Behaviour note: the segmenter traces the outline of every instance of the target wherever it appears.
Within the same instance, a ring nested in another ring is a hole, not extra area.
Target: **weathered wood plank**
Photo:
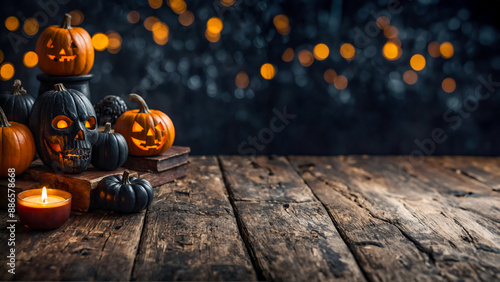
[[[395,158],[385,157],[291,157],[292,162],[338,223],[339,230],[350,244],[367,276],[374,280],[444,280],[455,280],[459,279],[492,281],[499,278],[500,268],[499,229],[494,222],[458,208],[452,192],[466,187],[456,187],[455,174],[450,171],[433,171],[442,176],[434,178],[420,169],[402,169]],[[485,187],[480,186],[471,188],[485,192]]]
[[[364,277],[350,251],[341,238],[323,206],[315,197],[310,190],[284,157],[259,157],[251,159],[247,157],[237,156],[222,156],[220,158],[227,187],[229,191],[240,222],[240,228],[251,252],[258,270],[266,280],[289,281],[330,281],[334,279],[363,281]]]
[[[146,216],[146,222],[134,268],[133,279],[142,281],[153,280],[256,280],[257,277],[246,249],[238,231],[236,220],[224,186],[219,166],[215,157],[190,157],[191,166],[190,172],[186,178],[155,188],[155,199]]]
[[[41,232],[29,230],[17,223],[16,238],[16,274],[12,275],[3,270],[0,274],[0,280],[19,280],[23,281],[46,280],[98,280],[129,280],[131,275],[133,263],[137,250],[145,213],[126,215],[98,212],[85,214],[79,213],[72,213],[68,222],[59,229]],[[3,255],[7,253],[6,244],[1,244],[0,249]],[[0,263],[6,266],[6,257],[2,256]],[[7,232],[2,232],[0,237],[3,243]]]
[[[159,186],[185,176],[188,172],[188,164],[187,162],[184,164],[182,164],[164,171],[158,172],[138,172],[140,177],[145,179],[149,181],[153,187]]]

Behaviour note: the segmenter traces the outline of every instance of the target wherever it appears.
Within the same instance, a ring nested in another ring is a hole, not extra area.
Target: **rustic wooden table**
[[[7,274],[6,260],[8,231],[1,233],[1,261],[3,269],[0,280],[256,280],[313,281],[317,280],[394,281],[416,280],[427,281],[454,280],[500,280],[500,158],[464,157],[428,157],[423,164],[414,166],[395,157],[250,157],[222,156],[218,157],[191,157],[188,177],[155,188],[155,200],[146,212],[128,215],[101,212],[87,213],[74,213],[62,228],[46,232],[29,231],[18,224],[16,234],[16,275]],[[2,229],[6,231],[6,211],[0,213]]]

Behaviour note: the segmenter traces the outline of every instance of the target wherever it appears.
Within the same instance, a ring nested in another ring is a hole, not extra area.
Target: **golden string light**
[[[288,48],[283,52],[282,56],[282,60],[285,62],[291,62],[293,60],[295,53],[294,55],[294,50],[292,48]]]
[[[440,45],[439,49],[442,57],[446,59],[451,58],[454,54],[454,49],[453,45],[449,42],[444,42]]]
[[[322,43],[320,43],[316,45],[313,50],[314,58],[315,58],[320,61],[325,60],[329,55],[329,48],[326,44]]]
[[[100,51],[101,51],[105,50],[108,46],[109,42],[109,39],[107,35],[102,33],[95,33],[92,37],[92,42],[95,50]]]
[[[180,14],[179,13],[179,18],[178,18],[181,25],[186,26],[187,26],[191,25],[194,21],[195,18],[193,13],[191,11],[187,10],[186,11]]]
[[[410,62],[411,67],[416,71],[420,71],[425,68],[426,64],[426,60],[425,59],[422,55],[418,54],[416,54],[411,57]]]
[[[298,57],[299,61],[302,66],[307,67],[311,66],[313,64],[314,60],[313,54],[308,50],[301,50],[300,52],[299,50]]]
[[[243,89],[248,87],[249,83],[249,78],[245,71],[241,71],[236,75],[235,79],[235,83],[238,88]]]
[[[351,60],[354,58],[355,54],[355,49],[353,45],[349,43],[345,43],[341,45],[340,49],[340,53],[343,58],[347,60]]]
[[[20,25],[19,20],[14,16],[11,16],[7,17],[4,23],[6,28],[10,31],[14,31],[18,29]]]
[[[260,71],[262,77],[267,80],[271,80],[275,76],[276,72],[275,68],[272,64],[268,63],[266,63],[262,65]]]
[[[35,67],[38,63],[38,57],[36,53],[32,51],[29,51],[25,53],[23,58],[23,62],[26,67],[31,68]]]
[[[15,69],[13,64],[9,62],[7,62],[0,65],[0,79],[4,80],[5,81],[9,80],[13,77],[15,73]]]

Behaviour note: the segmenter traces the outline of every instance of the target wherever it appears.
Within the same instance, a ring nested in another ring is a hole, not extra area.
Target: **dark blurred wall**
[[[170,116],[176,127],[176,145],[191,146],[194,154],[407,154],[418,150],[426,154],[500,155],[500,113],[500,83],[486,85],[488,80],[500,81],[499,27],[494,2],[421,0],[417,1],[402,1],[397,5],[388,1],[261,1],[251,0],[225,1],[231,5],[227,8],[218,1],[186,1],[187,9],[194,14],[194,22],[188,26],[180,25],[178,14],[164,0],[160,8],[154,9],[145,1],[59,1],[8,1],[1,2],[0,17],[2,21],[0,47],[4,57],[1,63],[10,62],[15,66],[14,78],[1,82],[1,91],[8,91],[16,77],[21,79],[29,93],[36,97],[38,67],[28,68],[23,63],[24,53],[34,50],[38,36],[46,26],[60,23],[63,13],[78,10],[85,16],[81,24],[90,34],[116,32],[122,39],[120,50],[96,51],[91,90],[94,104],[107,95],[119,95],[125,99],[129,93],[135,92],[144,96],[151,108],[161,110]],[[394,40],[400,40],[402,55],[396,60],[387,60],[382,54],[384,44],[389,40],[375,22],[377,17],[387,14],[398,33]],[[48,17],[48,25],[40,26],[36,34],[29,36],[23,30],[23,22],[45,8],[50,3],[57,3],[55,17]],[[154,15],[169,27],[168,43],[158,45],[144,25],[144,19]],[[326,61],[315,60],[308,68],[301,64],[297,56],[302,49],[312,51],[317,43],[327,44],[330,52]],[[426,67],[418,73],[418,80],[413,86],[404,81],[404,72],[411,70],[410,59],[415,54],[422,54],[426,60]],[[432,41],[453,43],[454,55],[448,59],[431,57],[427,49]],[[223,29],[217,42],[211,44],[204,35],[210,17],[222,18]],[[349,81],[346,88],[325,81],[324,72],[330,68]],[[278,32],[272,19],[279,14],[287,15],[290,31],[286,36]],[[347,42],[355,46],[356,54],[353,60],[345,60],[339,52],[340,45]],[[259,70],[265,62],[276,66],[276,74],[272,80],[264,80]],[[3,24],[8,16],[15,16],[22,22],[18,30],[9,32]],[[249,85],[242,90],[237,87],[235,81],[238,72],[245,72],[249,78]],[[446,77],[456,80],[456,89],[450,93],[443,92],[442,83]],[[282,61],[282,54],[288,48],[295,50],[292,62]],[[130,11],[136,11],[141,15],[138,23],[132,23],[126,18]],[[474,96],[478,86],[482,93],[491,95],[482,101]],[[439,132],[444,142],[429,141]],[[13,44],[12,34],[22,38],[21,43]],[[285,107],[289,117],[282,114]]]

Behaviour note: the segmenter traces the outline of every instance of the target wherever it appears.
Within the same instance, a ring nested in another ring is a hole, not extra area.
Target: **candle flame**
[[[44,203],[44,205],[47,201],[47,189],[44,187],[43,187],[41,199],[42,199],[42,203]]]

